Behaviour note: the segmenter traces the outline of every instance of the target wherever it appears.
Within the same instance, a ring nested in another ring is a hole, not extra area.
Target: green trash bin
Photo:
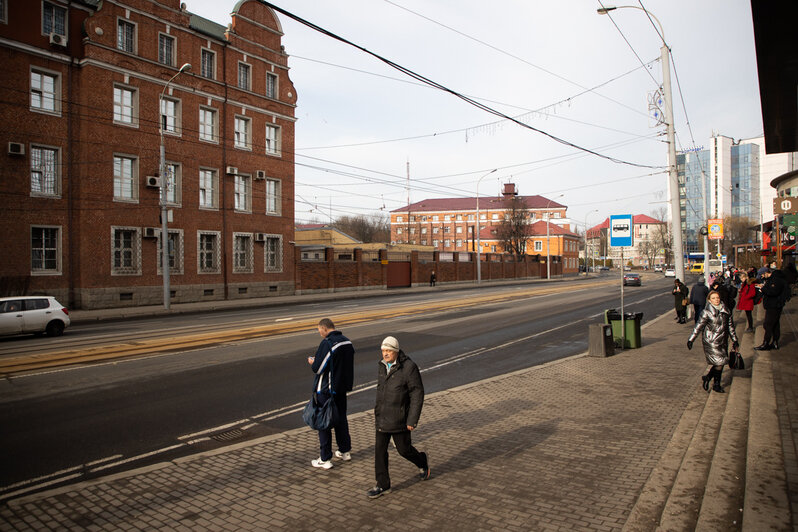
[[[622,348],[640,348],[642,344],[641,333],[641,325],[643,313],[626,312],[622,321],[620,313],[615,309],[607,309],[605,312],[605,323],[611,325],[614,339],[616,347],[620,347],[624,335],[625,337],[625,344]],[[622,334],[624,325],[625,325],[625,335]]]

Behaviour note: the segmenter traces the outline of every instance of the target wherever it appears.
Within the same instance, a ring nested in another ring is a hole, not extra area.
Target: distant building
[[[798,153],[765,154],[763,137],[735,141],[729,137],[715,135],[709,140],[709,148],[677,153],[677,165],[680,187],[682,225],[685,239],[685,251],[698,251],[701,238],[699,230],[711,218],[722,218],[726,216],[748,218],[757,223],[773,220],[773,200],[776,196],[775,192],[769,185],[772,180],[785,173],[798,169]]]
[[[553,257],[551,261],[562,260],[564,275],[573,274],[579,272],[579,247],[581,240],[580,236],[563,227],[550,223],[547,231],[547,221],[538,221],[525,226],[527,238],[526,255],[541,255],[544,259],[547,255]],[[483,229],[480,234],[480,242],[483,247],[482,252],[501,253],[506,252],[499,237],[499,225],[493,225]]]
[[[667,223],[648,216],[640,214],[633,216],[633,247],[623,248],[623,261],[624,265],[631,261],[634,266],[652,268],[658,265],[663,265],[666,259],[664,249],[659,246],[661,234],[668,230]],[[621,263],[621,248],[610,247],[609,230],[609,217],[599,224],[587,230],[587,259],[597,262],[604,258],[611,259],[616,266]]]
[[[429,246],[438,251],[476,251],[476,233],[477,197],[469,198],[440,198],[426,199],[398,209],[391,211],[391,241],[395,244],[407,243]],[[505,185],[502,196],[479,196],[480,229],[483,229],[502,224],[510,204],[510,198],[517,198],[525,203],[529,222],[551,219],[551,223],[571,229],[571,222],[566,216],[566,206],[541,196],[518,196],[516,186],[511,183]],[[490,252],[490,247],[482,241],[482,252]]]
[[[0,120],[6,124],[0,168],[1,233],[0,288],[1,293],[49,293],[76,309],[163,303],[160,205],[161,183],[165,184],[169,226],[168,243],[172,302],[254,297],[293,292],[294,254],[288,243],[293,240],[294,132],[296,93],[288,74],[288,57],[281,45],[282,27],[274,12],[256,0],[240,0],[233,9],[231,25],[223,26],[190,13],[179,0],[0,1],[0,57],[4,70]],[[159,175],[161,136],[165,145],[166,173]],[[186,62],[192,68],[176,76]]]

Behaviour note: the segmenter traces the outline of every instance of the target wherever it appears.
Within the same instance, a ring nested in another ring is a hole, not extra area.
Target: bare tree
[[[385,242],[390,242],[390,226],[387,216],[381,215],[368,216],[362,215],[355,216],[342,216],[338,218],[333,222],[332,226],[364,243]]]
[[[651,240],[655,246],[658,253],[660,249],[664,255],[666,264],[674,264],[672,248],[672,237],[667,220],[668,211],[666,207],[659,207],[651,212],[651,216],[661,222],[653,231],[651,236]]]
[[[751,228],[757,225],[757,222],[747,217],[736,217],[726,216],[723,220],[723,232],[722,251],[728,256],[732,256],[734,252],[733,246],[736,244],[742,244],[755,243],[757,240],[757,234]]]
[[[498,227],[497,232],[497,236],[505,252],[510,253],[518,257],[523,256],[526,252],[526,246],[530,237],[528,233],[528,208],[524,198],[517,196],[513,196],[505,200],[506,207],[504,220]]]

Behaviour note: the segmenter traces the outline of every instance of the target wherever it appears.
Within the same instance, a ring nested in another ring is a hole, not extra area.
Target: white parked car
[[[667,268],[666,270],[665,268],[664,275],[666,277],[676,277],[675,270],[676,269],[671,268]]]
[[[46,332],[49,336],[60,336],[66,327],[70,326],[70,320],[67,309],[58,302],[54,297],[44,296],[20,296],[18,297],[6,297],[0,298],[0,335],[7,335],[31,333],[41,334]]]

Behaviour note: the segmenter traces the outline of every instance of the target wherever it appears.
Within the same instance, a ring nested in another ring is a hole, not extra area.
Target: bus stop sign
[[[610,247],[633,247],[633,220],[632,215],[612,215],[610,218]]]

